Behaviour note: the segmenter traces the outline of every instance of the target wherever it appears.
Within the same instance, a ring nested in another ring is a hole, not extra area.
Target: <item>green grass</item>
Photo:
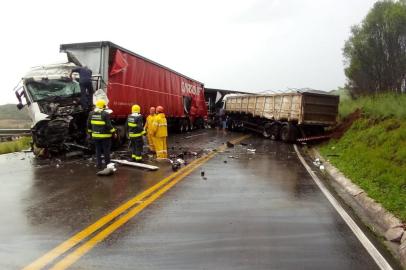
[[[26,149],[30,147],[31,139],[31,137],[23,137],[19,139],[14,141],[6,142],[0,142],[0,154],[4,154],[9,153],[20,151]]]
[[[406,95],[400,95],[396,96],[387,94],[373,97],[366,97],[356,100],[348,100],[340,104],[340,114],[344,116],[359,108],[364,112],[362,117],[354,122],[349,130],[338,140],[333,140],[320,147],[320,153],[355,183],[365,190],[370,197],[374,199],[406,223]]]
[[[347,98],[341,101],[339,107],[339,112],[340,118],[345,117],[357,109],[357,108],[362,109],[365,114],[370,117],[380,118],[393,117],[399,119],[406,119],[406,94],[391,94],[388,93],[372,96],[361,97],[354,100]]]

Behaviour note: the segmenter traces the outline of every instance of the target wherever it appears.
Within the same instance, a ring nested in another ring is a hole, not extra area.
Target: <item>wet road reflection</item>
[[[172,269],[377,269],[375,264],[355,237],[324,197],[298,160],[292,146],[252,136],[243,145],[237,144],[232,148],[228,148],[190,175],[73,265],[74,269]],[[0,193],[0,214],[3,218],[0,228],[0,269],[19,269],[128,200],[172,173],[169,163],[159,163],[160,170],[152,172],[122,166],[113,177],[97,177],[93,162],[88,159],[50,162],[33,160],[31,154],[20,154],[0,156],[0,171],[2,186]],[[198,152],[215,148],[238,134],[224,134],[215,130],[207,130],[206,134],[188,138],[184,135],[174,135],[169,143],[171,152],[193,151]],[[205,171],[206,181],[200,175],[201,170]],[[247,147],[256,149],[255,153],[247,151]]]

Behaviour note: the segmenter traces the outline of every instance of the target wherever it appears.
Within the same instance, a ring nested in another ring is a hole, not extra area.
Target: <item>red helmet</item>
[[[164,108],[161,106],[157,106],[156,109],[157,113],[163,113],[164,112]]]

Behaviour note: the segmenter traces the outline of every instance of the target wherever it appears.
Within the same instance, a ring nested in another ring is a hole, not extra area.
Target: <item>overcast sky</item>
[[[228,0],[181,1],[177,0],[147,1],[106,1],[76,0],[26,1],[15,0],[3,2],[0,14],[1,41],[0,46],[0,70],[2,85],[0,89],[0,104],[9,103],[16,103],[12,89],[29,68],[36,65],[54,63],[65,59],[59,52],[59,44],[108,40],[171,68],[204,83],[206,87],[239,90],[257,92],[267,90],[282,90],[308,87],[321,90],[330,90],[344,85],[342,48],[349,35],[351,26],[360,23],[375,1],[371,0]]]

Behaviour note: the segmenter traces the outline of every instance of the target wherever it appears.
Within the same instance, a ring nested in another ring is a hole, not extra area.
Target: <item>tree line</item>
[[[351,30],[351,34],[343,49],[343,53],[345,61],[345,74],[347,78],[347,87],[353,97],[369,94],[375,94],[385,92],[389,92],[400,93],[406,91],[406,0],[384,0],[376,2],[360,25],[353,26]]]

